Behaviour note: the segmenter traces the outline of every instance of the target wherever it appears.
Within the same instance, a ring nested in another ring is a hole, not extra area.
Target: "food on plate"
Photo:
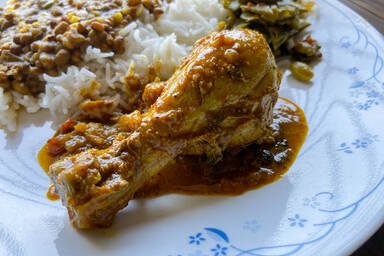
[[[83,54],[89,45],[100,49],[105,52],[123,53],[125,47],[123,37],[117,33],[119,29],[140,16],[144,7],[156,17],[162,13],[162,9],[158,0],[136,1],[123,1],[119,0],[107,1],[97,1],[93,0],[85,1],[77,1],[29,0],[25,1],[11,0],[1,14],[1,33],[0,56],[2,63],[1,67],[2,71],[0,79],[1,87],[6,89],[10,88],[24,95],[37,95],[45,91],[40,75],[44,73],[52,76],[56,76],[70,65],[79,65],[83,60]]]
[[[234,20],[236,27],[245,27],[257,30],[265,36],[273,51],[276,56],[289,53],[297,60],[306,61],[315,60],[321,57],[320,48],[319,44],[308,35],[302,33],[310,24],[307,19],[310,12],[314,5],[314,1],[296,0],[224,0],[224,4],[238,19]]]
[[[294,77],[298,80],[306,82],[310,81],[314,75],[314,74],[311,68],[305,63],[298,61],[294,61],[296,62],[291,63],[290,68],[291,71],[293,76]]]
[[[9,0],[4,9],[0,9],[0,128],[9,131],[17,131],[17,115],[22,109],[32,114],[42,108],[50,110],[51,118],[57,124],[76,113],[80,104],[88,100],[112,100],[116,108],[128,112],[136,109],[138,100],[145,85],[150,82],[167,80],[180,63],[180,59],[188,54],[194,42],[213,31],[217,31],[235,26],[255,29],[265,35],[276,56],[290,54],[296,60],[307,62],[320,58],[320,45],[303,30],[309,25],[307,17],[313,5],[312,1],[292,0],[287,1],[199,0],[121,0],[107,1],[31,0]]]
[[[111,224],[117,212],[128,204],[129,200],[174,192],[206,194],[238,194],[270,182],[281,176],[293,162],[306,135],[307,129],[305,117],[300,108],[288,100],[280,99],[276,107],[281,76],[273,57],[289,54],[296,60],[291,66],[293,76],[303,81],[309,81],[314,75],[307,63],[321,57],[319,44],[303,31],[308,25],[307,16],[312,7],[312,2],[290,0],[286,1],[152,0],[75,1],[67,0],[9,0],[7,6],[0,10],[0,127],[15,132],[18,111],[36,112],[41,108],[47,108],[57,123],[66,119],[39,153],[39,160],[52,182],[47,194],[50,199],[60,199],[67,208],[72,223],[79,228],[107,227]]]
[[[211,164],[221,161],[224,151],[239,149],[253,143],[259,143],[273,139],[270,127],[273,120],[273,108],[277,100],[280,78],[273,55],[262,34],[249,30],[231,30],[212,34],[196,42],[191,54],[186,57],[170,79],[165,84],[160,95],[153,104],[143,111],[120,116],[116,123],[126,124],[127,128],[123,133],[117,133],[109,147],[103,149],[91,148],[58,160],[49,167],[48,173],[63,203],[67,207],[72,223],[79,228],[105,227],[111,224],[116,213],[127,205],[128,201],[133,198],[136,191],[178,157],[182,155],[204,155]]]
[[[114,100],[118,107],[127,110],[136,109],[129,102],[136,102],[136,89],[158,78],[162,80],[168,79],[179,64],[182,57],[188,53],[192,44],[198,39],[217,29],[217,24],[227,17],[227,12],[218,0],[178,0],[170,1],[146,0],[80,1],[58,0],[10,0],[4,8],[0,10],[0,127],[14,132],[17,128],[16,121],[20,109],[31,113],[43,108],[49,109],[52,120],[61,121],[78,110],[78,105],[85,100],[108,99]]]
[[[206,156],[192,155],[184,155],[177,157],[175,161],[162,170],[135,193],[134,198],[147,198],[171,193],[221,195],[237,195],[264,185],[279,179],[289,168],[294,161],[306,137],[308,127],[304,113],[298,106],[286,99],[280,97],[274,108],[273,121],[271,125],[273,139],[271,138],[260,144],[255,143],[241,148],[223,152],[222,160],[215,164],[208,163]],[[113,136],[123,133],[119,123],[113,122],[108,125],[92,122],[86,122],[79,120],[68,119],[57,132],[40,151],[38,157],[39,163],[48,174],[50,165],[66,156],[72,155],[90,148],[102,149],[112,144]],[[47,197],[52,200],[59,199],[52,184],[48,189]],[[119,129],[118,133],[115,129]]]
[[[265,36],[275,55],[275,56],[290,55],[296,61],[305,62],[306,70],[311,70],[310,66],[306,64],[321,58],[320,46],[318,42],[312,38],[310,34],[304,30],[311,24],[307,19],[314,5],[314,1],[298,0],[223,0],[225,7],[230,10],[235,18],[232,22],[235,27],[247,28],[254,29],[260,32]],[[309,81],[306,79],[298,79],[302,81]],[[299,77],[293,74],[295,78]]]

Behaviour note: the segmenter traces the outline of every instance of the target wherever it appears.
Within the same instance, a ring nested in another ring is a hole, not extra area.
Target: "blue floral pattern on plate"
[[[336,150],[341,151],[342,151],[345,153],[351,154],[355,151],[353,150],[362,150],[366,149],[372,144],[379,141],[379,137],[378,135],[374,135],[368,134],[362,138],[356,139],[351,143],[344,142],[339,145],[339,149]]]
[[[202,238],[202,233],[200,232],[198,233],[194,236],[191,236],[189,237],[190,239],[189,243],[192,244],[194,244],[199,245],[200,243],[205,241],[206,240],[203,236]]]
[[[243,229],[246,230],[250,231],[250,232],[254,233],[258,232],[261,228],[262,227],[261,224],[257,223],[259,222],[255,220],[250,220],[252,221],[246,221],[243,226]]]
[[[339,223],[344,221],[355,213],[363,201],[364,201],[378,188],[384,183],[384,176],[370,191],[361,198],[347,206],[336,209],[321,208],[319,203],[315,204],[318,209],[312,208],[324,214],[332,215],[334,214],[339,216],[326,222],[310,224],[314,227],[325,227],[325,231],[321,232],[318,236],[306,241],[296,243],[271,246],[257,247],[249,249],[243,249],[234,244],[230,244],[228,236],[224,231],[216,228],[206,228],[205,230],[208,234],[213,233],[221,240],[227,244],[226,246],[216,243],[216,246],[211,251],[216,256],[227,255],[228,249],[230,248],[233,252],[232,254],[228,254],[238,256],[242,255],[265,256],[283,256],[292,255],[298,252],[306,246],[310,245],[319,241],[331,234],[332,232]],[[307,219],[302,218],[299,214],[295,214],[292,218],[288,218],[289,226],[292,227],[299,227],[303,228],[308,221]],[[320,192],[312,197],[311,201],[314,202],[321,198],[325,198],[327,200],[331,200],[335,199],[335,195],[330,192]],[[217,242],[216,238],[209,242]],[[267,249],[270,253],[264,253]],[[276,254],[277,248],[280,253]],[[305,198],[304,202],[308,202]],[[310,204],[306,205],[310,207]],[[264,252],[261,254],[258,252]]]
[[[299,214],[295,214],[295,216],[290,218],[288,218],[291,227],[295,227],[295,226],[303,228],[304,227],[306,222],[307,222],[307,219],[301,218]]]
[[[383,60],[384,40],[359,18],[335,1],[331,0],[318,0],[321,16],[314,25],[322,25],[321,29],[314,29],[314,37],[320,39],[323,46],[324,60],[315,67],[314,85],[308,86],[287,80],[288,89],[287,98],[294,100],[305,110],[310,128],[307,141],[290,171],[281,179],[257,191],[253,191],[237,197],[206,197],[168,196],[145,200],[134,200],[119,216],[113,229],[117,229],[116,236],[78,232],[71,227],[64,209],[59,203],[47,202],[45,192],[49,180],[37,165],[35,157],[51,129],[48,124],[40,128],[41,123],[26,127],[21,137],[11,139],[0,137],[0,202],[7,206],[0,213],[0,254],[21,255],[44,253],[51,255],[67,255],[74,251],[82,255],[93,255],[98,252],[113,255],[217,256],[261,255],[265,256],[302,255],[317,255],[321,252],[327,255],[349,254],[379,225],[383,215],[384,180],[384,164],[382,158],[384,154],[382,125],[384,121],[383,111],[384,79]],[[323,12],[330,15],[324,18]],[[334,27],[323,25],[335,24]]]
[[[336,208],[327,208],[338,197],[332,192],[320,192],[312,196],[303,198],[303,206],[314,213],[327,216],[327,221],[319,222],[312,222],[302,214],[296,213],[287,219],[286,223],[288,227],[299,230],[309,227],[320,230],[313,237],[304,241],[266,246],[257,246],[253,248],[244,248],[230,242],[228,233],[219,228],[205,228],[203,232],[206,232],[208,237],[216,237],[216,239],[208,239],[207,243],[215,247],[210,251],[216,254],[213,256],[226,255],[231,255],[238,256],[242,255],[265,256],[278,256],[295,255],[310,245],[317,243],[330,235],[340,223],[347,221],[372,194],[381,187],[384,182],[383,176],[373,187],[360,198],[353,202],[345,206]],[[377,47],[370,39],[368,35],[354,23],[354,21],[340,11],[351,23],[355,30],[358,38],[354,40],[347,36],[342,36],[339,41],[340,48],[352,56],[358,57],[364,54],[367,49],[372,50],[375,54],[374,61],[371,74],[367,76],[362,67],[356,66],[352,66],[346,69],[345,73],[352,81],[348,88],[351,97],[350,102],[358,111],[367,112],[382,104],[384,100],[384,83],[380,80],[379,75],[383,73],[384,63],[383,58]],[[334,152],[341,152],[347,154],[358,154],[367,150],[380,140],[379,135],[375,134],[367,133],[359,138],[351,138],[350,141],[341,142],[338,146],[334,148]],[[249,230],[255,233],[261,229],[261,224],[255,220],[246,222],[243,226],[243,230]],[[331,2],[327,1],[327,3],[339,11],[337,6],[333,6]],[[363,42],[364,48],[359,48],[360,42]],[[219,250],[226,248],[223,253]],[[218,240],[222,244],[217,244]]]

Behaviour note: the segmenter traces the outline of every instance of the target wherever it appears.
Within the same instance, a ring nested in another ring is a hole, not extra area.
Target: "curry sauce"
[[[287,171],[294,161],[306,137],[308,128],[305,116],[302,110],[295,103],[283,98],[279,98],[274,110],[274,121],[271,127],[273,131],[274,142],[259,145],[255,144],[251,145],[245,148],[223,153],[223,160],[215,165],[210,165],[203,157],[191,156],[180,156],[171,164],[156,176],[136,193],[135,198],[147,198],[172,193],[203,195],[237,195],[270,183],[280,178]],[[42,168],[46,171],[56,159],[47,154],[45,145],[38,155],[38,160]],[[52,185],[47,193],[47,197],[52,200],[59,199],[55,194]]]

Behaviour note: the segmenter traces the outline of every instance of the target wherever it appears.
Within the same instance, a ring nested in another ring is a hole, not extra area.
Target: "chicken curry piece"
[[[274,109],[274,116],[271,128],[273,132],[273,140],[260,144],[252,144],[242,149],[225,152],[221,161],[215,165],[209,164],[205,156],[180,156],[157,175],[153,177],[141,188],[135,193],[134,198],[148,198],[173,193],[197,195],[238,195],[250,190],[266,185],[280,178],[290,167],[296,158],[301,146],[305,140],[308,128],[304,113],[299,107],[287,99],[279,98]],[[51,164],[69,153],[63,150],[61,154],[55,156],[54,151],[49,151],[49,147],[56,147],[51,140],[40,151],[38,157],[39,163],[47,173]],[[58,134],[56,138],[60,144],[72,139],[76,140],[77,136],[84,136],[83,141],[95,131],[88,130],[80,133],[74,129],[73,133]],[[52,200],[58,200],[53,184],[47,192],[47,197]],[[94,134],[99,136],[102,129]],[[66,121],[71,123],[76,126],[74,121]]]
[[[261,156],[272,161],[279,155],[277,147],[285,148],[285,139],[276,135],[284,129],[275,128],[284,122],[273,123],[273,109],[277,101],[280,78],[273,55],[267,43],[261,34],[250,30],[232,30],[214,33],[196,42],[190,55],[185,58],[172,77],[164,83],[147,87],[153,94],[144,92],[143,98],[148,97],[148,106],[139,111],[110,117],[101,123],[85,121],[67,121],[47,144],[45,151],[55,159],[49,167],[48,173],[60,198],[67,209],[72,223],[79,228],[107,227],[111,224],[117,212],[126,206],[133,197],[147,194],[146,189],[151,186],[173,166],[179,166],[180,161],[187,164],[197,158],[203,169],[202,177],[233,177],[233,169],[236,165],[226,164],[227,159],[234,159],[233,155],[244,155],[244,162],[252,158],[252,154],[248,156],[245,149],[250,145],[254,145],[259,151],[254,160]],[[306,132],[305,119],[300,111],[294,117],[304,135]],[[288,157],[294,158],[298,151],[291,153],[286,147]],[[292,113],[281,111],[281,117],[287,115],[292,117]],[[297,140],[297,150],[303,141]],[[291,102],[284,106],[294,108]],[[268,173],[268,168],[261,170]],[[239,174],[246,172],[239,170]]]

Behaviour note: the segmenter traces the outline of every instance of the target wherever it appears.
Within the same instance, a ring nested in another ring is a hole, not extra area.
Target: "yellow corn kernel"
[[[224,29],[226,25],[226,22],[224,21],[222,21],[217,24],[217,29],[220,31]]]
[[[124,7],[121,11],[122,14],[125,15],[129,14],[130,13],[130,9],[126,7]]]
[[[101,17],[97,17],[99,18],[96,18],[93,20],[101,23],[105,23],[105,19]]]
[[[34,28],[36,28],[40,27],[41,24],[42,23],[37,21],[33,23],[30,25]]]
[[[73,24],[74,23],[76,23],[80,21],[80,19],[76,16],[72,16],[69,20],[69,22]]]
[[[100,12],[98,11],[94,11],[92,12],[95,17],[96,17],[100,16]]]
[[[14,8],[13,6],[9,6],[5,8],[4,11],[7,12],[11,12],[15,9]]]
[[[19,29],[20,34],[21,33],[23,33],[28,32],[29,28],[30,27],[26,26]]]
[[[121,23],[122,19],[123,21],[123,16],[121,12],[116,12],[113,17],[114,17],[114,22],[117,24]]]
[[[78,17],[72,12],[71,12],[67,14],[67,18],[70,23],[75,23],[80,21],[79,17]]]

